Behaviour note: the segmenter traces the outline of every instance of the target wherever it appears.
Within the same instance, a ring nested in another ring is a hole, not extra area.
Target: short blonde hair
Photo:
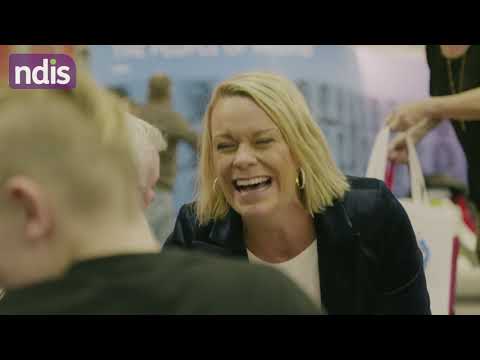
[[[222,82],[215,88],[203,120],[203,129],[200,153],[200,161],[198,169],[197,190],[195,207],[199,223],[204,224],[224,217],[229,210],[229,206],[224,196],[213,190],[213,183],[215,178],[214,171],[211,120],[212,111],[219,99],[237,96],[249,98],[255,102],[270,118],[280,131],[294,158],[305,173],[305,187],[302,192],[302,201],[304,206],[311,214],[321,212],[328,206],[332,205],[335,200],[342,198],[349,188],[349,184],[345,176],[338,168],[333,159],[323,132],[314,120],[303,96],[294,84],[284,77],[274,74],[262,72],[252,72],[241,74]]]
[[[0,89],[0,162],[0,189],[8,178],[17,175],[28,176],[40,182],[52,192],[57,194],[73,210],[85,213],[104,207],[119,194],[113,191],[121,191],[124,197],[115,203],[121,202],[129,214],[133,211],[137,198],[136,188],[137,177],[122,108],[116,99],[95,83],[93,79],[81,69],[77,69],[77,87],[70,90],[16,90],[5,88]]]

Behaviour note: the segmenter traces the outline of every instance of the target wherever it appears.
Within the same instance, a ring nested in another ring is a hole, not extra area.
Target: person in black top
[[[446,119],[450,120],[465,154],[468,170],[468,179],[469,195],[478,210],[480,206],[480,68],[480,45],[426,45],[426,51],[428,64],[430,71],[430,93],[431,97],[424,100],[403,105],[393,111],[387,118],[387,122],[393,130],[406,132],[399,134],[391,142],[389,157],[394,162],[406,162],[407,156],[405,142],[405,135],[410,134],[415,143],[419,141],[442,121]],[[477,256],[480,260],[480,250],[479,241],[477,241]]]
[[[113,315],[134,314],[187,315],[198,314],[207,315],[314,315],[320,312],[304,294],[283,277],[267,268],[250,266],[239,262],[210,257],[200,254],[188,254],[181,252],[170,251],[169,253],[161,252],[130,253],[88,259],[74,263],[60,279],[44,281],[16,290],[8,291],[0,304],[0,314],[100,314]]]
[[[0,288],[7,290],[0,302],[0,314],[313,314],[320,311],[297,286],[281,274],[272,270],[199,255],[170,252],[160,253],[160,246],[151,233],[142,211],[142,202],[137,188],[138,178],[123,112],[116,102],[79,70],[76,88],[71,90],[22,90],[0,89],[0,218]]]

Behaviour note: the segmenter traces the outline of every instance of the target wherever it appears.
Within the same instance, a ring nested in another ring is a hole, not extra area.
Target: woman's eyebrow
[[[278,129],[274,128],[267,128],[269,129],[265,129],[259,130],[253,133],[254,138],[255,137],[267,133],[275,131],[278,131]],[[234,139],[232,135],[228,132],[224,132],[226,133],[222,133],[214,135],[213,139],[220,138],[226,138],[232,140]]]

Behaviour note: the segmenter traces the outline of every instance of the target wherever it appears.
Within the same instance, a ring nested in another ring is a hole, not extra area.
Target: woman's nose
[[[257,160],[254,151],[247,146],[245,145],[240,145],[235,155],[234,162],[234,166],[241,168],[249,167],[250,166],[255,164]]]

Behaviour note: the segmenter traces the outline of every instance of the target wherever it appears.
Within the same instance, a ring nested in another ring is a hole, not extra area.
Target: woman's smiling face
[[[234,96],[219,99],[215,105],[211,114],[212,149],[215,175],[218,179],[216,186],[217,190],[221,189],[229,205],[243,217],[260,216],[265,216],[300,202],[296,188],[296,179],[298,170],[289,148],[283,138],[282,134],[274,123],[262,109],[253,101],[246,97]]]

